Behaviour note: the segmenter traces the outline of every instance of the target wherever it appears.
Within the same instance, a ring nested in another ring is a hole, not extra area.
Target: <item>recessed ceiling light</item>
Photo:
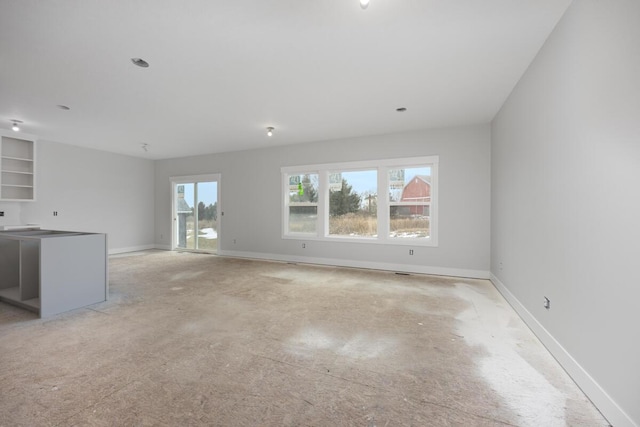
[[[140,67],[147,68],[149,67],[149,63],[146,61],[140,58],[131,58],[131,61],[136,65]]]
[[[397,110],[395,111],[399,112],[403,112],[407,111],[407,108],[405,107],[400,107],[395,109]]]
[[[370,0],[360,0],[360,5],[362,9],[366,9],[368,6],[370,2]]]
[[[267,136],[271,137],[273,135],[273,131],[276,129],[273,127],[269,127],[265,128],[267,129]]]
[[[65,105],[60,104],[56,106],[58,107],[56,108],[60,108],[59,109],[67,111],[71,108]]]

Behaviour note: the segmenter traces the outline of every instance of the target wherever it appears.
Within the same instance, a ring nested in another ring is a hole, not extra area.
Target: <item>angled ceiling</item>
[[[39,136],[41,141],[55,141],[136,156],[158,159],[429,128],[490,122],[568,6],[571,0],[372,0],[367,10],[361,10],[358,0],[245,0],[241,1],[199,0],[180,1],[160,0],[4,0],[0,2],[0,128],[10,129],[10,119],[23,120],[23,131]],[[149,69],[132,65],[134,56],[149,61]],[[273,138],[266,137],[267,126],[276,127]],[[71,108],[68,112],[56,107],[61,104]],[[397,107],[407,107],[407,112],[396,112]],[[146,142],[150,151],[141,150]]]

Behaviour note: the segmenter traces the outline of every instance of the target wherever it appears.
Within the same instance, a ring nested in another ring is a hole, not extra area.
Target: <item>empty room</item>
[[[640,252],[640,4],[637,0],[490,0],[156,1],[0,0],[0,426],[187,426],[640,426],[640,274],[634,264]]]

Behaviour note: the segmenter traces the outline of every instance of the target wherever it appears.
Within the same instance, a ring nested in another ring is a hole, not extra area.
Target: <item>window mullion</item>
[[[281,185],[283,193],[283,204],[284,208],[282,217],[283,219],[283,234],[286,235],[290,233],[289,226],[289,174],[283,173],[282,176],[282,181]]]
[[[438,245],[438,206],[439,208],[438,199],[438,162],[436,161],[431,165],[432,177],[432,191],[430,200],[429,204],[430,220],[430,238],[433,245],[436,246]]]
[[[387,240],[389,233],[389,206],[388,187],[389,189],[388,178],[389,175],[387,166],[381,166],[378,168],[377,185],[377,202],[378,234],[378,240]]]
[[[321,170],[319,173],[318,208],[317,222],[318,232],[318,236],[322,237],[326,237],[328,234],[329,208],[328,204],[329,184],[329,174],[327,170]]]

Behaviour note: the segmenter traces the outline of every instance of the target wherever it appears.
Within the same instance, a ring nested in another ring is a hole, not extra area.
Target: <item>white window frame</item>
[[[283,200],[282,207],[282,239],[288,239],[325,241],[332,242],[345,242],[395,245],[428,246],[434,247],[438,246],[438,172],[439,156],[424,156],[418,157],[337,163],[300,166],[289,166],[281,168]],[[377,190],[378,194],[377,211],[378,237],[360,237],[329,235],[329,173],[335,171],[349,171],[368,170],[377,169]],[[431,168],[431,199],[429,215],[430,235],[426,238],[411,238],[389,237],[390,221],[390,205],[387,191],[389,187],[389,170],[403,168],[421,167],[426,166]],[[319,178],[317,220],[316,233],[294,233],[288,232],[289,215],[289,184],[288,175],[318,174]],[[380,194],[383,188],[384,195]]]
[[[318,221],[316,228],[316,233],[290,232],[289,230],[289,213],[290,215],[289,204],[290,193],[289,186],[289,175],[309,175],[314,174],[318,175],[319,185],[318,192],[317,215],[319,219],[322,214],[320,199],[322,198],[320,194],[320,189],[322,185],[322,177],[318,171],[307,170],[300,172],[295,169],[286,171],[282,170],[282,184],[284,203],[282,230],[283,236],[290,238],[300,237],[301,238],[312,238],[317,237],[319,233],[320,221]]]
[[[200,249],[194,249],[178,248],[178,242],[176,241],[177,229],[177,221],[176,202],[177,186],[181,184],[186,184],[208,182],[217,182],[217,200],[216,200],[218,212],[218,231],[218,242],[221,241],[223,231],[222,230],[224,211],[222,210],[221,197],[222,188],[221,183],[222,179],[220,173],[215,174],[209,174],[182,176],[173,176],[169,178],[171,189],[171,213],[172,217],[171,244],[171,250],[190,251],[203,251]],[[198,208],[194,209],[196,220]],[[218,248],[215,252],[219,252]],[[213,251],[204,251],[207,252]]]
[[[356,237],[344,235],[333,235],[329,234],[330,227],[329,223],[330,213],[330,194],[329,177],[331,173],[339,172],[342,173],[368,171],[375,170],[378,178],[377,187],[380,183],[379,176],[380,171],[378,167],[362,166],[362,162],[357,162],[358,167],[353,167],[354,163],[334,164],[332,165],[348,165],[348,167],[340,167],[327,170],[326,191],[319,191],[319,193],[324,195],[326,201],[323,206],[323,216],[322,218],[326,224],[324,229],[325,231],[324,237],[330,240],[340,240],[355,241],[374,242],[379,238],[372,236],[362,236]],[[380,226],[378,222],[378,234],[379,236]],[[377,217],[376,221],[380,221]],[[379,209],[376,213],[379,214]]]

